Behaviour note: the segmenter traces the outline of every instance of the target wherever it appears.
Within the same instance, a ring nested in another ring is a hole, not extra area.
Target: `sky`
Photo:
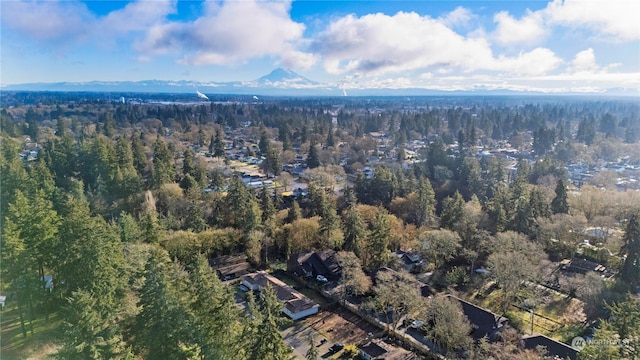
[[[312,80],[345,88],[420,88],[448,90],[500,89],[554,92],[597,92],[612,88],[640,90],[640,0],[471,1],[381,0],[376,1],[244,0],[192,1],[169,0],[108,1],[2,0],[0,4],[0,85],[45,82],[180,80],[206,82],[252,81],[279,67],[290,69]]]

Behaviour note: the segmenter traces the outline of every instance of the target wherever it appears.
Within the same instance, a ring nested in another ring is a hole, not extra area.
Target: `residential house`
[[[599,273],[605,273],[606,267],[602,265],[595,262],[584,259],[579,258],[575,258],[570,260],[568,259],[563,260],[560,265],[562,270],[569,272],[573,272],[582,274],[586,274],[587,272],[592,271]]]
[[[358,346],[360,358],[366,360],[380,360],[384,359],[405,360],[416,360],[421,358],[418,355],[402,348],[391,345],[379,339],[375,339],[363,342]]]
[[[486,336],[489,340],[493,339],[495,334],[507,323],[507,319],[490,311],[466,301],[452,295],[447,295],[449,298],[457,300],[461,304],[463,312],[471,324],[472,328],[471,336],[476,340],[478,340]]]
[[[385,342],[379,341],[376,342],[375,340],[367,343],[363,345],[358,346],[360,355],[361,358],[365,360],[384,359],[388,358],[386,356],[388,351],[386,346],[383,346]]]
[[[543,335],[536,335],[534,336],[524,337],[523,339],[525,348],[534,350],[541,346],[545,347],[547,352],[547,356],[552,356],[557,359],[567,359],[576,360],[578,357],[578,350],[568,345]]]
[[[399,258],[402,263],[404,269],[409,272],[417,272],[421,271],[424,264],[420,254],[415,252],[399,250],[394,253],[395,256]]]
[[[220,256],[215,258],[209,259],[209,263],[213,270],[215,270],[221,280],[228,280],[236,278],[247,273],[251,265],[249,264],[247,256],[243,254],[238,254],[234,255],[228,255]]]
[[[330,280],[336,280],[340,278],[341,270],[336,258],[336,251],[329,249],[315,252],[307,252],[291,255],[287,263],[287,271],[297,276],[306,277],[315,277],[320,274]]]
[[[276,293],[278,300],[284,304],[282,312],[293,320],[296,320],[318,313],[319,309],[319,305],[301,293],[290,287],[280,280],[270,275],[263,271],[242,276],[242,284],[248,288],[256,291],[260,291],[268,285],[272,287]]]

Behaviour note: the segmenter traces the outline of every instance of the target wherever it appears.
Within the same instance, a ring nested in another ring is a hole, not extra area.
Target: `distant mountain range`
[[[381,88],[373,89],[361,88],[345,89],[335,84],[326,84],[311,80],[287,69],[277,68],[270,73],[255,80],[251,81],[219,82],[197,82],[185,80],[174,81],[156,80],[132,81],[100,81],[78,82],[34,83],[20,84],[1,86],[1,90],[8,91],[93,92],[105,92],[130,93],[134,92],[147,93],[193,93],[195,97],[198,92],[208,94],[229,94],[275,96],[347,96],[412,96],[506,96],[529,95],[557,95],[540,92],[528,91],[516,91],[505,89],[482,89],[462,91],[450,91],[416,88]],[[622,89],[611,89],[602,93],[592,94],[603,96],[639,96],[638,90]],[[559,94],[562,95],[593,95],[583,93]]]

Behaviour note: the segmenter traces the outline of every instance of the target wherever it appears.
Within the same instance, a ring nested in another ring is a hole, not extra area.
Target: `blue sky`
[[[632,0],[462,1],[260,1],[252,0],[208,1],[152,0],[148,1],[2,0],[0,4],[0,84],[70,81],[115,81],[132,80],[251,81],[278,67],[289,68],[313,80],[348,88],[413,87],[436,89],[489,89],[536,90],[550,92],[577,91],[590,92],[613,88],[640,89],[640,2]]]

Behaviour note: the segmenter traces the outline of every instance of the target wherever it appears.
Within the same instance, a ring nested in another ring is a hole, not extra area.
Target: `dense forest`
[[[587,345],[579,354],[580,359],[631,359],[640,357],[640,192],[634,189],[640,177],[640,107],[637,101],[621,99],[501,98],[275,98],[259,100],[220,97],[205,103],[188,103],[178,98],[123,94],[139,100],[122,103],[118,93],[107,99],[97,94],[52,94],[14,93],[4,98],[0,115],[0,207],[2,223],[2,293],[7,295],[7,309],[17,315],[20,338],[31,338],[45,322],[58,324],[52,352],[61,359],[288,359],[292,355],[279,330],[289,325],[273,289],[249,297],[245,311],[234,300],[234,287],[223,284],[208,262],[217,256],[244,253],[256,269],[278,269],[293,254],[311,250],[333,249],[339,253],[346,296],[361,296],[372,311],[392,307],[407,316],[428,320],[426,334],[449,358],[546,359],[544,351],[525,350],[518,339],[528,328],[514,314],[513,305],[521,306],[547,287],[580,305],[581,321],[560,336],[565,343],[595,325],[594,340],[620,339],[626,346]],[[493,310],[511,319],[500,341],[474,343],[467,334],[470,326],[459,308],[440,297],[423,298],[416,294],[416,278],[428,284],[435,293],[471,297],[497,289]],[[578,258],[603,265],[607,272],[565,275],[553,271],[562,260]],[[418,275],[405,273],[395,253],[401,250],[418,252],[428,263]],[[242,169],[253,158],[263,186],[250,186]],[[397,279],[376,271],[385,267],[398,270]]]

